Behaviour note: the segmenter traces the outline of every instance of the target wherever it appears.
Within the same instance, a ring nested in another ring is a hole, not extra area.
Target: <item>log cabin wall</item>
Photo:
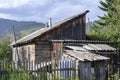
[[[27,47],[25,46],[20,46],[22,47],[13,48],[13,61],[19,61],[17,60],[24,61],[22,60],[26,61],[27,59]],[[19,58],[18,59],[18,57],[19,57]]]
[[[39,40],[38,42],[38,40],[34,42],[36,43],[34,44],[25,45],[17,47],[18,52],[20,59],[20,61],[27,61],[25,60],[35,61],[42,60],[40,61],[44,60],[48,60],[48,61],[52,58],[56,57],[57,59],[60,58],[62,51],[62,42],[55,42],[43,41]],[[13,61],[18,61],[18,58],[16,49],[14,46],[13,51]]]
[[[30,56],[30,61],[35,61],[35,44],[31,44],[33,45],[28,45],[28,56]]]
[[[52,59],[61,59],[62,51],[62,47],[63,43],[61,42],[53,42],[53,50]]]
[[[40,61],[38,60],[43,61],[45,60],[46,62],[48,59],[48,62],[51,58],[52,50],[52,46],[51,42],[45,41],[38,41],[40,42],[36,42],[35,45],[35,61]]]
[[[46,40],[52,40],[50,39],[55,40],[85,40],[86,39],[85,32],[85,26],[86,28],[85,21],[85,16],[81,16],[81,17],[76,18],[73,20],[71,20],[61,25],[58,25],[60,26],[50,31],[45,33],[44,35],[39,38],[43,40],[44,40],[48,39]]]
[[[25,60],[29,61],[27,60],[32,61],[36,60],[35,59],[35,45],[33,44],[29,44],[31,45],[26,45],[18,47],[17,46],[17,51],[15,47],[13,49],[13,61],[18,61],[18,57],[17,52],[19,55],[19,57],[20,61],[27,61]]]

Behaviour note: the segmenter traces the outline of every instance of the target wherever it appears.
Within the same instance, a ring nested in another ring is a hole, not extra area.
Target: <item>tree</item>
[[[9,42],[10,38],[6,36],[4,38],[3,36],[0,40],[0,60],[11,60],[12,56],[11,48],[8,46],[10,44],[10,40]]]
[[[105,26],[109,23],[111,22],[111,17],[114,15],[110,12],[113,11],[114,11],[114,6],[112,6],[112,5],[114,1],[115,0],[105,0],[107,1],[102,1],[98,2],[100,3],[100,7],[99,5],[98,7],[105,12],[104,16],[98,16],[100,20],[95,22],[97,23],[97,24],[101,26]],[[96,25],[95,24],[95,26],[96,26]]]
[[[106,0],[105,2],[101,1],[100,0],[100,4],[99,8],[105,12],[107,13],[103,15],[105,16],[98,16],[100,20],[99,21],[95,21],[94,25],[91,31],[88,35],[89,35],[95,39],[104,40],[110,41],[114,43],[114,44],[113,46],[118,48],[119,47],[120,49],[120,0]]]

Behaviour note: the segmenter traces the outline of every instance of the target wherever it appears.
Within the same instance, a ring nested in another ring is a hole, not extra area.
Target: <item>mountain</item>
[[[45,24],[43,23],[32,21],[19,21],[7,19],[0,18],[0,37],[4,36],[4,35],[9,33],[13,33],[13,25],[15,29],[15,32],[18,32],[22,30],[27,30],[28,29],[35,28],[39,27],[40,28],[45,26]]]

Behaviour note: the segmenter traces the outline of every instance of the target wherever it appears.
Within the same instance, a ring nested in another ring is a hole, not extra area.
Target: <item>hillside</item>
[[[35,28],[40,28],[45,26],[45,24],[37,22],[31,21],[17,21],[8,19],[4,19],[0,18],[0,37],[1,37],[8,34],[13,32],[13,25],[15,27],[15,31],[19,33],[21,30],[26,30],[27,31],[27,29],[34,29],[30,31],[34,31]],[[26,32],[26,33],[27,33],[28,32]]]

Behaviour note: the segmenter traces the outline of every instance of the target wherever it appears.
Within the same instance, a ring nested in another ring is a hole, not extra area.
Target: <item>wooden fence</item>
[[[5,61],[0,61],[0,80],[59,80],[63,79],[61,80],[68,79],[78,79],[77,75],[77,71],[75,63],[77,62],[74,60],[53,60],[49,61],[43,60],[45,61],[41,60],[43,61],[28,61],[20,62],[16,61],[16,62],[11,61],[13,62]]]
[[[77,60],[53,60],[49,61],[47,60],[41,61],[41,60],[39,61],[23,61],[21,62],[17,61],[15,62],[11,61],[13,62],[7,61],[0,61],[0,80],[80,80],[80,77],[78,65],[79,65]],[[94,74],[92,74],[92,79],[95,80]],[[119,78],[113,79],[116,77],[112,77],[114,78],[110,80],[116,80]],[[84,71],[83,73],[85,73]],[[117,76],[116,74],[115,76]]]

